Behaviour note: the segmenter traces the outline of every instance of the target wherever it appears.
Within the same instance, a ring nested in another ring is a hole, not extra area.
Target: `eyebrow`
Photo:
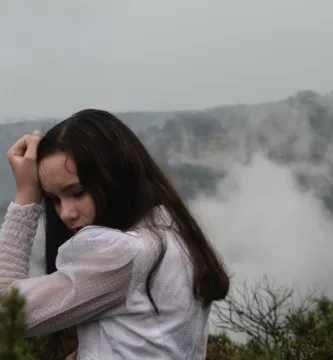
[[[69,184],[68,184],[61,189],[63,191],[64,191],[72,189],[72,188],[77,186],[81,184],[78,182],[74,182]]]
[[[67,191],[77,186],[81,185],[80,182],[72,182],[74,183],[70,183],[61,188],[61,191]],[[47,195],[51,195],[52,197],[52,194],[47,191],[43,190],[44,194]]]

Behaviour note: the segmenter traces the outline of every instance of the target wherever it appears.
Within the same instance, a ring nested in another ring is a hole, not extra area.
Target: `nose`
[[[78,212],[75,206],[72,202],[68,201],[63,201],[61,204],[60,214],[60,218],[65,224],[69,224],[71,223],[78,218]]]

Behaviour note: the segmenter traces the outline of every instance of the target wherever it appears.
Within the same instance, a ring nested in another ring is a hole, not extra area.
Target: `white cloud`
[[[235,165],[229,176],[229,182],[235,182],[236,186],[232,194],[226,197],[225,190],[222,181],[219,196],[199,198],[192,202],[193,207],[208,235],[221,253],[231,272],[235,274],[234,282],[245,279],[251,283],[256,279],[266,274],[278,284],[291,284],[294,280],[304,292],[311,286],[315,284],[317,289],[323,290],[328,285],[328,291],[331,295],[333,291],[330,280],[333,269],[332,255],[333,251],[333,225],[332,221],[323,210],[318,200],[309,194],[301,194],[295,185],[290,169],[277,165],[259,156],[248,166]]]

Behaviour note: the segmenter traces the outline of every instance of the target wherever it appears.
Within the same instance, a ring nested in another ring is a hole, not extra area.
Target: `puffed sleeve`
[[[40,210],[37,205],[20,206],[10,205],[0,235],[0,294],[6,291],[12,286],[17,287],[26,300],[25,310],[29,336],[43,335],[76,325],[93,317],[106,310],[119,305],[125,301],[132,276],[133,261],[138,252],[134,235],[107,228],[91,226],[85,228],[59,248],[56,264],[57,271],[50,275],[29,278],[28,273],[31,248],[37,225]]]

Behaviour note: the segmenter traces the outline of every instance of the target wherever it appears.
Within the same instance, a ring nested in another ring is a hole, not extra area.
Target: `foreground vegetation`
[[[333,359],[333,301],[324,296],[317,297],[314,292],[309,292],[306,296],[301,297],[296,287],[281,286],[276,288],[265,276],[253,286],[249,288],[246,283],[241,284],[221,305],[216,305],[213,311],[215,318],[215,325],[225,332],[220,335],[210,336],[207,351],[207,359],[212,360],[326,360]],[[235,343],[226,335],[225,330],[246,335],[248,341],[242,344]],[[297,295],[297,305],[295,305],[295,295]]]
[[[248,288],[245,283],[234,292],[221,304],[217,304],[213,310],[215,326],[220,329],[221,335],[210,335],[207,349],[207,360],[328,360],[333,358],[333,301],[323,296],[316,297],[314,293],[310,293],[304,298],[298,299],[297,306],[293,305],[295,288],[281,287],[275,288],[265,277],[252,287]],[[50,360],[50,356],[45,358],[46,338],[25,338],[24,300],[19,295],[15,288],[12,292],[0,298],[0,360],[38,360],[46,358]],[[227,331],[242,333],[247,336],[247,341],[241,344],[233,341],[226,335]],[[74,343],[64,348],[54,360],[63,359],[74,350]]]

